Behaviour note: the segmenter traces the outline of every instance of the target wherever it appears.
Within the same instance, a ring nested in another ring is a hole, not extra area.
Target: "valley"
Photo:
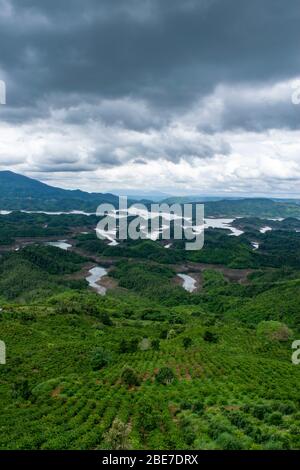
[[[300,235],[293,229],[282,229],[274,224],[273,231],[262,233],[258,220],[250,226],[239,219],[230,222],[242,228],[242,233],[232,237],[226,228],[206,228],[205,245],[201,252],[186,252],[178,240],[170,240],[168,250],[163,240],[124,241],[115,246],[95,237],[95,217],[83,214],[41,214],[13,212],[0,216],[0,236],[10,242],[0,246],[0,336],[7,346],[7,364],[0,367],[1,429],[5,429],[0,448],[39,449],[102,449],[115,447],[109,436],[117,426],[120,440],[127,434],[126,447],[156,449],[283,449],[300,447],[297,430],[300,412],[297,388],[300,377],[300,369],[291,363],[291,344],[300,328],[300,259],[294,254],[286,255],[291,246],[300,244]],[[253,250],[253,240],[259,240],[259,249]],[[277,340],[267,335],[275,328]]]
[[[98,240],[95,229],[99,219],[95,214],[79,212],[3,211],[0,216],[0,338],[6,344],[7,363],[0,366],[1,449],[226,449],[230,450],[299,449],[300,406],[298,388],[300,369],[292,363],[292,342],[300,336],[300,241],[298,218],[278,218],[231,216],[230,211],[219,219],[206,217],[204,248],[197,251],[186,251],[184,240],[168,239],[119,240],[112,245],[110,238]]]

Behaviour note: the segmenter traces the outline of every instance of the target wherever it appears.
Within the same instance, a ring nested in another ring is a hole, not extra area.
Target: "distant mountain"
[[[274,218],[300,217],[300,205],[294,202],[280,202],[265,198],[247,198],[245,199],[231,200],[211,201],[205,202],[205,215],[213,217],[251,217]]]
[[[131,189],[127,190],[114,190],[114,194],[122,196],[127,196],[129,199],[138,201],[145,200],[149,201],[158,202],[164,200],[168,198],[172,198],[174,197],[169,194],[158,191],[153,190],[146,191],[148,190],[136,190]]]
[[[0,171],[0,210],[37,210],[58,211],[81,210],[91,212],[95,211],[98,205],[105,202],[106,203],[118,204],[118,197],[109,193],[90,193],[79,190],[67,190],[50,186],[34,179],[9,171]]]
[[[161,202],[169,203],[167,204],[172,204],[177,203],[182,204],[198,202],[202,202],[217,201],[229,200],[229,201],[233,200],[244,199],[243,197],[238,197],[212,196],[208,196],[194,195],[192,196],[171,196],[167,198],[166,198]]]
[[[249,198],[227,197],[229,198],[192,196],[190,197],[175,197],[169,198],[163,201],[169,204],[180,203],[178,204],[195,203],[203,203],[205,206],[205,217],[227,217],[231,218],[240,217],[280,218],[295,217],[300,217],[300,208],[299,201],[290,199],[286,200],[282,199],[278,200],[265,198]]]
[[[95,212],[99,204],[104,203],[111,203],[117,207],[119,202],[118,196],[108,193],[90,193],[79,190],[68,190],[50,186],[34,179],[9,171],[0,171],[0,210],[64,211],[79,210],[90,212]],[[264,198],[249,198],[243,199],[233,198],[223,199],[216,197],[204,197],[198,200],[193,196],[191,197],[172,197],[167,199],[163,202],[173,203],[202,202],[205,204],[205,213],[206,217],[252,217],[273,218],[300,217],[300,208],[299,201],[295,201],[287,200],[283,201]],[[129,205],[140,198],[133,196],[128,201]],[[148,205],[152,202],[148,198],[141,201]],[[146,192],[145,190],[145,195],[154,195],[152,191]]]

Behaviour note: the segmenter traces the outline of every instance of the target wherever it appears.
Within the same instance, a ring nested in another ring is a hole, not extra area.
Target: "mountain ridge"
[[[80,210],[88,212],[95,212],[98,206],[103,203],[108,203],[113,204],[117,208],[119,204],[119,197],[111,193],[104,193],[86,192],[79,189],[72,190],[55,187],[26,176],[8,170],[0,171],[0,210],[20,210],[43,211],[65,211]],[[287,201],[277,201],[272,198],[244,198],[239,199],[231,198],[221,198],[217,200],[204,200],[206,217],[253,217],[273,218],[280,217],[284,218],[289,217],[300,217],[300,205],[295,202]],[[177,202],[181,204],[185,203],[184,198],[178,198],[174,197],[160,201],[172,204]],[[138,200],[148,206],[155,201],[147,200]],[[189,202],[195,204],[202,201],[200,199],[198,201],[194,200]],[[135,199],[129,199],[128,203],[132,204]]]
[[[74,190],[64,189],[52,186],[29,177],[15,173],[9,170],[0,171],[0,208],[3,210],[50,210],[96,210],[97,206],[102,203],[108,203],[117,204],[118,197],[110,193],[90,193],[78,189]]]

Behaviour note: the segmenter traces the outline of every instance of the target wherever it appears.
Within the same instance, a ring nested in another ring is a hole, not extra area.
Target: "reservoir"
[[[98,282],[100,281],[102,277],[106,276],[108,274],[106,269],[99,266],[98,266],[89,270],[89,276],[86,277],[86,281],[88,282],[89,286],[93,288],[95,290],[101,295],[105,295],[107,289],[99,284]]]
[[[183,284],[182,287],[187,291],[191,293],[196,289],[196,280],[190,276],[185,274],[178,274],[178,278],[179,277],[183,280]]]

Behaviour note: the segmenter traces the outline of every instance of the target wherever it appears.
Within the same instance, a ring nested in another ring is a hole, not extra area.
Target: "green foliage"
[[[28,400],[31,396],[31,391],[30,387],[29,382],[26,378],[21,377],[16,380],[12,385],[12,394],[13,398],[20,398],[26,400]]]
[[[130,353],[137,351],[139,342],[139,339],[137,338],[132,338],[128,340],[127,340],[123,338],[120,343],[119,346],[119,352],[122,353]]]
[[[157,383],[165,385],[169,385],[174,381],[175,377],[174,373],[172,369],[168,367],[162,367],[158,372],[155,379]]]
[[[258,324],[257,329],[257,335],[262,338],[271,341],[287,341],[291,338],[292,334],[291,330],[283,323],[276,321],[263,321]]]
[[[93,370],[98,370],[102,368],[107,366],[111,361],[111,355],[101,347],[97,347],[93,352],[91,358],[91,366]]]
[[[291,327],[298,336],[300,324],[300,273],[296,256],[287,256],[288,244],[297,249],[299,236],[282,227],[273,234],[261,234],[256,230],[258,221],[238,221],[249,225],[252,230],[239,237],[231,237],[219,230],[208,231],[206,252],[187,253],[180,242],[174,242],[169,250],[149,241],[121,243],[119,247],[108,246],[105,241],[95,240],[95,234],[79,235],[71,242],[81,247],[89,245],[91,256],[108,256],[118,288],[109,290],[103,297],[88,290],[84,278],[86,270],[85,259],[80,256],[51,247],[33,246],[3,255],[0,259],[0,337],[7,344],[7,364],[0,367],[1,431],[0,449],[177,449],[300,449],[299,368],[291,363]],[[12,213],[9,221],[12,237],[18,221],[37,229],[48,223],[48,228],[69,231],[80,219],[81,227],[93,225],[86,216],[54,217],[43,214],[35,215]],[[197,273],[201,287],[197,293],[190,294],[176,284],[176,275],[186,266]],[[254,234],[262,248],[254,253],[250,243]],[[219,265],[189,264],[189,259],[196,261],[209,260]],[[296,226],[296,222],[288,220],[285,227]],[[242,270],[232,269],[229,265],[248,267]]]
[[[160,343],[159,339],[154,339],[151,341],[151,345],[153,349],[153,350],[158,351],[160,348]]]
[[[131,448],[130,443],[129,437],[131,432],[131,428],[130,424],[124,424],[119,418],[115,418],[110,429],[104,436],[104,440],[105,448],[113,450],[127,450]]]
[[[217,334],[209,330],[207,330],[204,332],[203,339],[206,341],[210,343],[214,343],[218,342],[218,338]]]
[[[241,440],[234,436],[228,433],[225,432],[221,434],[220,435],[217,440],[217,443],[220,449],[227,450],[235,451],[236,450],[242,450],[243,448],[243,443]]]
[[[95,211],[99,204],[104,203],[118,204],[118,197],[111,194],[89,193],[78,190],[67,190],[50,186],[38,181],[10,171],[0,171],[0,200],[1,208],[10,210],[12,209],[46,211],[66,211],[75,209],[86,210],[90,212]]]
[[[140,385],[140,380],[137,374],[133,369],[129,367],[125,367],[122,372],[121,377],[122,382],[129,387],[136,386]]]
[[[268,417],[268,421],[271,425],[278,426],[282,424],[282,417],[281,413],[277,411],[278,412],[274,412]]]
[[[184,337],[182,341],[183,342],[183,346],[186,350],[187,349],[192,345],[192,339],[189,337]]]

